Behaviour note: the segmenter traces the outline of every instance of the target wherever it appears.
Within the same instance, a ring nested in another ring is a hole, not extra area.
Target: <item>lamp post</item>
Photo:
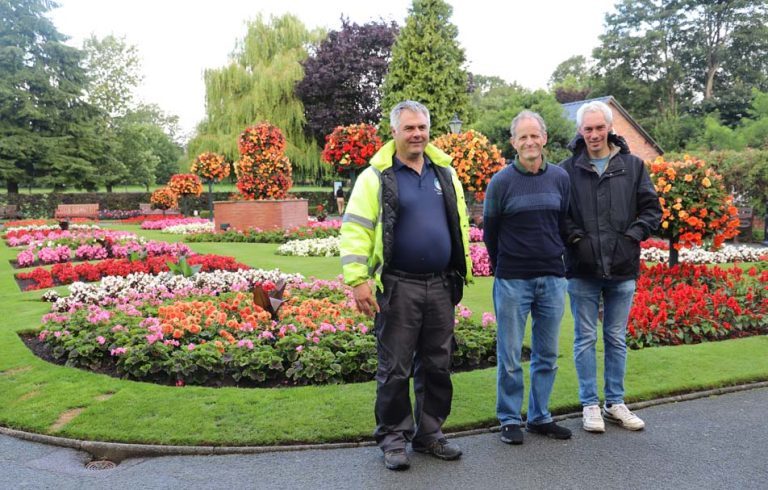
[[[449,122],[449,127],[452,134],[460,134],[461,132],[461,128],[463,123],[459,118],[457,113],[455,112],[452,119]]]

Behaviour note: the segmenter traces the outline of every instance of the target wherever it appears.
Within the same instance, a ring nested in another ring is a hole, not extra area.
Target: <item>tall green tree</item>
[[[1,0],[0,5],[0,179],[4,181],[9,193],[17,193],[20,183],[43,179],[57,186],[91,187],[99,175],[94,170],[94,161],[99,158],[100,142],[99,113],[82,99],[87,79],[81,64],[83,57],[82,51],[64,44],[66,37],[60,33],[45,14],[57,5],[50,0]]]
[[[615,95],[627,109],[639,119],[661,117],[671,120],[682,116],[682,112],[707,113],[718,110],[727,124],[734,126],[746,112],[750,102],[752,88],[764,89],[768,82],[768,4],[762,0],[620,0],[615,7],[615,12],[606,15],[606,29],[592,55],[596,58],[597,93]]]
[[[313,180],[328,170],[320,161],[320,149],[304,132],[305,117],[303,105],[294,92],[295,84],[305,77],[301,62],[307,58],[309,46],[320,41],[324,34],[321,30],[309,31],[295,15],[287,14],[280,17],[272,17],[267,21],[261,16],[248,23],[247,31],[243,39],[238,42],[229,65],[221,68],[206,70],[204,74],[206,89],[206,117],[198,126],[196,135],[188,144],[187,160],[191,161],[197,155],[207,150],[222,154],[230,161],[238,160],[237,139],[245,127],[267,120],[282,130],[288,142],[286,153],[294,165],[294,172],[298,180]]]
[[[117,37],[111,34],[99,39],[93,34],[83,42],[83,49],[86,54],[84,66],[90,80],[87,92],[87,100],[104,111],[112,118],[124,116],[133,105],[134,91],[142,79],[140,59],[136,46],[127,43],[124,37]]]
[[[410,99],[422,102],[430,111],[433,136],[448,131],[448,124],[455,112],[466,122],[471,122],[468,87],[469,76],[464,67],[465,55],[457,40],[458,29],[451,21],[452,7],[443,0],[414,0],[405,24],[392,49],[392,59],[382,90],[383,95],[382,108],[385,114],[400,101]],[[384,117],[379,130],[386,135],[389,131],[389,118]]]
[[[590,69],[586,57],[580,55],[569,58],[559,64],[551,75],[549,83],[550,89],[560,103],[567,103],[586,99],[591,91],[591,80]]]

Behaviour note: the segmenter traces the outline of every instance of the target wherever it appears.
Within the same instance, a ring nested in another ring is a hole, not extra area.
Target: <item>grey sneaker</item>
[[[412,444],[413,450],[417,452],[430,454],[442,460],[457,460],[462,454],[462,452],[457,444],[449,442],[446,438],[441,438],[436,440],[435,440],[425,446],[415,443]]]
[[[631,430],[642,430],[645,426],[644,421],[630,411],[625,404],[621,403],[622,404],[615,404],[610,407],[604,405],[603,412],[604,419],[611,422],[616,423],[625,428]]]
[[[407,454],[405,448],[399,448],[384,452],[384,462],[387,469],[398,471],[408,469],[410,466],[410,462]]]

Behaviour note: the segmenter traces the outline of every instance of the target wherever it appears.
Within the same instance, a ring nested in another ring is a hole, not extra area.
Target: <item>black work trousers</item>
[[[404,277],[385,272],[382,276],[384,292],[376,292],[381,312],[375,318],[378,360],[375,414],[377,426],[374,435],[378,445],[384,451],[405,447],[407,442],[413,440],[425,445],[443,436],[441,428],[451,410],[452,390],[450,371],[454,331],[454,306],[451,300],[451,279],[443,274],[427,278],[412,276]],[[411,373],[414,377],[415,410],[412,409],[409,393]]]

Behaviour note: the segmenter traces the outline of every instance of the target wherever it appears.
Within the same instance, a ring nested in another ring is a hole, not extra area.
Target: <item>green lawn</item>
[[[5,320],[0,323],[0,424],[12,428],[81,439],[170,444],[260,445],[370,439],[374,426],[373,409],[375,383],[272,389],[219,389],[195,387],[177,388],[120,380],[75,369],[51,365],[35,357],[18,338],[18,332],[35,329],[49,306],[39,301],[41,292],[20,293],[12,277],[13,271],[8,262],[17,253],[2,244],[0,250],[0,313]],[[653,348],[628,353],[627,401],[637,401],[671,394],[760,380],[768,380],[768,337],[764,336],[689,346]],[[448,430],[495,425],[495,368],[456,374],[453,410],[447,424]],[[277,245],[203,243],[190,245],[198,252],[232,255],[253,267],[272,268],[328,279],[336,277],[340,270],[338,258],[310,258],[282,257],[272,254]],[[576,376],[571,355],[573,322],[568,311],[562,327],[560,367],[550,406],[555,414],[578,409]],[[480,278],[466,291],[464,302],[477,314],[491,310],[491,278]],[[178,240],[179,236],[140,231],[145,236],[169,241]],[[78,414],[58,430],[54,426],[63,414]]]

